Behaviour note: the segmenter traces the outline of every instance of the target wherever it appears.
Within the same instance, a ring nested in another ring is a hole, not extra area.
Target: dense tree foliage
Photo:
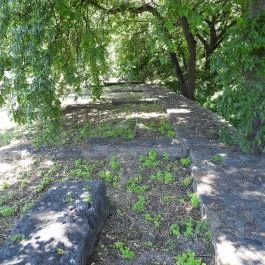
[[[238,128],[238,133],[234,140],[239,143],[244,150],[264,151],[265,133],[264,78],[264,40],[265,36],[264,25],[264,6],[262,0],[228,0],[135,0],[131,1],[113,0],[11,0],[2,0],[0,8],[0,69],[1,85],[0,104],[8,107],[12,112],[16,121],[23,123],[39,119],[49,119],[56,120],[60,114],[60,96],[74,89],[77,93],[85,88],[90,87],[95,97],[100,97],[102,84],[110,75],[129,80],[158,82],[180,92],[189,99],[198,101],[218,111]]]

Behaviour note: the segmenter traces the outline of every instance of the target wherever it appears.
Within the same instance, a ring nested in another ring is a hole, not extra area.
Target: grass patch
[[[135,136],[135,129],[136,123],[135,119],[128,119],[126,120],[122,119],[119,119],[115,120],[99,122],[86,122],[85,124],[81,125],[79,129],[77,130],[79,131],[76,137],[76,142],[80,142],[85,140],[91,137],[99,137],[97,136],[103,137],[118,138],[133,139]]]
[[[169,120],[164,119],[156,122],[145,122],[145,125],[150,128],[154,130],[159,132],[160,135],[164,137],[173,138],[175,137],[175,133],[174,128],[172,124]]]
[[[16,134],[14,132],[8,131],[0,131],[0,147],[3,146],[9,145],[10,144],[12,140],[16,138]]]

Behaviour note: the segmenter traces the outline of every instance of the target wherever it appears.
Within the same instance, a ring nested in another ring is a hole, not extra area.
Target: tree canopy
[[[1,82],[0,105],[8,108],[17,122],[24,123],[40,119],[45,120],[57,120],[60,116],[60,97],[73,89],[77,93],[89,87],[95,99],[100,97],[103,83],[111,76],[127,80],[157,82],[179,92],[191,100],[196,100],[221,114],[239,129],[233,140],[239,143],[245,151],[265,152],[265,101],[264,70],[265,38],[265,6],[262,0],[231,0],[134,0],[130,1],[114,0],[2,0],[0,8],[0,76]],[[231,137],[227,132],[223,132],[226,138]]]

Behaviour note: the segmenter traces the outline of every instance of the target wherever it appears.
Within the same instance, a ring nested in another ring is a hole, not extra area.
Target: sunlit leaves
[[[60,113],[60,107],[59,96],[70,89],[78,91],[86,83],[93,86],[93,93],[96,98],[100,96],[99,86],[101,77],[107,70],[106,58],[105,54],[109,39],[105,31],[104,20],[100,17],[100,13],[95,11],[93,7],[86,7],[80,5],[72,6],[72,2],[63,0],[57,1],[15,1],[2,1],[0,9],[0,22],[1,26],[0,41],[0,72],[2,76],[1,91],[1,103],[5,100],[9,102],[9,109],[13,111],[15,120],[22,123],[44,118],[57,119]],[[97,23],[100,18],[101,24]]]

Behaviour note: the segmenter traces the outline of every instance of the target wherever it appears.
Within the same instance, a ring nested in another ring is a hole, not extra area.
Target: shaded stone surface
[[[19,242],[12,242],[10,239],[0,250],[0,265],[7,265],[20,264],[27,265],[47,264],[56,265],[66,265],[70,264],[79,265],[85,265],[89,257],[92,253],[99,233],[103,224],[109,213],[108,203],[105,194],[105,187],[103,181],[79,182],[72,182],[69,181],[57,184],[52,186],[49,190],[39,201],[30,212],[22,217],[13,231],[11,235],[21,235],[25,238]]]
[[[93,159],[102,157],[106,157],[116,155],[120,156],[125,155],[129,155],[135,157],[142,154],[145,155],[152,149],[156,149],[158,151],[159,155],[163,155],[163,153],[168,153],[172,157],[177,158],[184,157],[188,155],[188,151],[178,140],[174,139],[155,139],[139,138],[131,140],[114,139],[110,139],[102,137],[93,138],[88,141],[83,145],[81,147],[83,157],[87,159]]]
[[[140,155],[146,155],[152,149],[156,149],[161,157],[164,153],[168,153],[171,157],[175,158],[179,158],[188,156],[189,151],[179,140],[175,139],[160,138],[156,139],[144,138],[140,138],[130,140],[124,139],[115,139],[107,137],[92,137],[85,143],[81,145],[77,145],[74,147],[61,147],[63,148],[52,149],[51,154],[55,158],[60,160],[77,159],[98,159],[103,158],[110,157],[114,155],[119,156],[129,156],[136,157]]]
[[[213,234],[213,241],[216,253],[216,264],[221,265],[258,265],[265,264],[265,212],[261,209],[265,209],[265,185],[263,180],[265,179],[265,156],[250,155],[241,152],[236,148],[227,146],[221,142],[218,136],[218,130],[228,125],[215,114],[208,110],[203,108],[196,103],[174,93],[157,86],[142,85],[138,87],[159,98],[159,103],[165,108],[174,127],[179,141],[190,150],[190,154],[192,158],[192,173],[194,180],[194,187],[201,199],[201,207],[203,215],[207,218],[210,223]],[[223,155],[225,159],[221,165],[215,165],[211,160],[214,155]]]

